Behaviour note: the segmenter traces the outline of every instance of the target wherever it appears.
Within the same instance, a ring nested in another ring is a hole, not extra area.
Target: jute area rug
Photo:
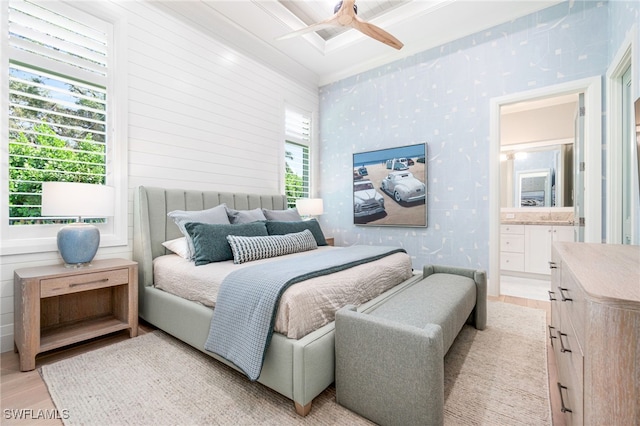
[[[40,371],[58,411],[65,410],[70,416],[63,421],[68,425],[286,425],[292,424],[327,425],[365,425],[371,423],[346,409],[335,402],[335,390],[332,385],[314,400],[311,412],[305,419],[296,415],[291,401],[258,383],[252,383],[241,374],[204,354],[159,331],[150,333],[52,364],[43,366]],[[550,425],[545,339],[545,313],[539,310],[496,302],[488,302],[488,328],[482,332],[466,325],[445,358],[445,425]]]

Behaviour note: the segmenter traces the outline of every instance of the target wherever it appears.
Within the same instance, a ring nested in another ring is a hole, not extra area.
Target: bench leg
[[[311,410],[312,404],[312,402],[310,402],[305,405],[303,405],[297,402],[294,402],[295,406],[295,410],[297,414],[303,417],[307,416]]]

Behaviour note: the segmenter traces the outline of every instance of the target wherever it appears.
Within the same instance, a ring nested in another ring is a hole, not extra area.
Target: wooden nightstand
[[[334,246],[334,237],[326,237],[325,239],[328,245],[330,246]]]
[[[14,308],[15,348],[20,354],[20,371],[26,371],[35,369],[35,358],[37,354],[71,344],[121,330],[129,329],[131,338],[138,335],[138,306],[137,263],[126,259],[94,260],[90,266],[74,269],[59,265],[18,269],[14,271]]]

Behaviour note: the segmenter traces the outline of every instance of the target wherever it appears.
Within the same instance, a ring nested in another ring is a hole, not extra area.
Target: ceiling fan
[[[403,43],[389,33],[378,27],[363,20],[357,16],[357,6],[354,0],[342,0],[334,7],[334,15],[330,18],[308,26],[299,30],[286,34],[278,38],[278,40],[286,39],[334,26],[351,27],[374,39],[386,44],[398,50],[403,47]]]

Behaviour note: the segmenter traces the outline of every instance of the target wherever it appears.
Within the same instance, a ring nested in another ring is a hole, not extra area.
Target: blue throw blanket
[[[286,289],[293,284],[315,277],[334,273],[361,264],[373,261],[397,252],[405,252],[405,250],[391,247],[369,246],[353,246],[340,249],[319,252],[312,256],[298,257],[247,267],[233,272],[226,277],[220,287],[205,349],[221,356],[232,362],[239,368],[253,381],[259,378],[266,350],[271,340],[276,313],[280,298]]]

